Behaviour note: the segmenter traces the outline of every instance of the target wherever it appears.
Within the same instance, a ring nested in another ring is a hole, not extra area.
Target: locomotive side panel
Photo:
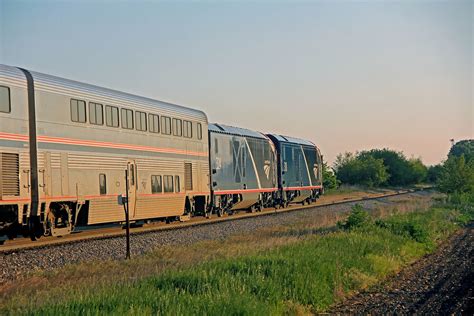
[[[215,198],[215,204],[219,211],[224,210],[232,210],[248,208],[255,205],[260,206],[273,205],[272,192],[277,190],[275,158],[275,152],[269,141],[263,134],[245,129],[215,124],[210,124],[210,142],[211,178],[212,188]]]

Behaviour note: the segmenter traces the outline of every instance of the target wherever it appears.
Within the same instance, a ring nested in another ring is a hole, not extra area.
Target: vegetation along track
[[[298,220],[304,220],[304,216],[319,216],[324,212],[340,216],[349,212],[353,204],[358,203],[367,209],[371,210],[381,203],[391,203],[389,199],[406,194],[424,194],[409,190],[402,191],[392,191],[388,193],[341,200],[336,198],[324,203],[300,207],[292,207],[280,210],[249,214],[240,214],[207,220],[199,220],[165,226],[142,228],[132,233],[131,243],[132,255],[137,255],[145,253],[151,250],[157,245],[188,244],[204,240],[223,239],[231,235],[251,233],[257,229],[285,224],[290,224]],[[0,265],[3,269],[0,278],[0,283],[20,277],[35,269],[44,270],[58,268],[66,265],[89,260],[107,260],[125,257],[125,251],[123,233],[121,230],[107,233],[102,232],[90,235],[84,238],[72,239],[57,239],[52,243],[38,243],[38,245],[24,244],[17,249],[11,248],[3,250],[0,254]]]

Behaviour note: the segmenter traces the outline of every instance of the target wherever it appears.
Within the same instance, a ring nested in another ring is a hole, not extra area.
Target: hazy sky
[[[385,147],[404,151],[407,156],[421,156],[425,163],[434,164],[444,159],[450,146],[449,139],[474,138],[473,89],[473,46],[474,10],[473,1],[309,2],[304,3],[276,2],[114,2],[110,1],[66,2],[31,1],[27,2],[0,0],[0,62],[205,110],[210,121],[310,139],[320,146],[326,160],[332,161],[339,152]]]

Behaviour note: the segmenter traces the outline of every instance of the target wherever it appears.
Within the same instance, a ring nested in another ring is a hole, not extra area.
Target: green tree
[[[453,157],[461,157],[461,155],[464,155],[466,163],[467,162],[469,162],[474,159],[474,140],[470,139],[468,140],[463,140],[459,141],[451,147],[451,148],[448,154],[448,158]]]
[[[383,149],[373,149],[369,151],[361,152],[360,156],[366,157],[370,156],[376,159],[382,159],[384,165],[386,166],[389,177],[387,184],[393,186],[397,186],[402,185],[411,184],[413,178],[411,172],[412,171],[410,163],[406,158],[402,152],[398,152],[385,148]]]
[[[463,193],[474,192],[474,158],[467,162],[463,154],[459,157],[452,155],[444,164],[443,169],[437,182],[439,190],[446,193],[450,194],[455,193]]]
[[[437,165],[436,165],[428,167],[427,176],[426,181],[429,183],[436,183],[440,177],[443,169],[443,165],[439,164]]]
[[[326,162],[323,162],[323,167],[322,171],[323,179],[323,187],[327,190],[334,189],[338,187],[340,183],[340,182],[337,178],[333,170],[328,166]]]
[[[410,182],[408,183],[415,184],[420,183],[425,181],[427,177],[428,172],[428,168],[423,164],[420,158],[413,158],[409,160],[410,170]]]
[[[355,155],[351,153],[346,153],[344,154],[340,154],[336,159],[335,166],[337,178],[343,183],[365,185],[370,187],[383,185],[387,181],[389,176],[385,167],[382,159],[376,159],[371,156]]]

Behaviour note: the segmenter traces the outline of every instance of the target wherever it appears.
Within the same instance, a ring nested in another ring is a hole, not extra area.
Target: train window
[[[10,88],[4,86],[0,86],[0,112],[6,113],[10,113],[11,111]]]
[[[70,100],[71,120],[74,122],[86,123],[86,105],[85,101],[73,99]]]
[[[147,126],[146,113],[137,111],[135,112],[136,124],[136,129],[140,131],[147,131]]]
[[[215,153],[218,154],[218,139],[216,138],[215,137],[214,142]]]
[[[89,120],[91,124],[98,125],[103,125],[103,105],[101,104],[96,103],[92,102],[89,102]]]
[[[173,176],[165,175],[164,178],[164,192],[166,193],[170,193],[174,192],[173,183]]]
[[[176,136],[182,136],[182,121],[181,119],[177,119],[173,118],[173,135]]]
[[[199,123],[197,123],[197,137],[200,141],[202,138],[202,125]]]
[[[119,125],[119,111],[117,107],[106,105],[106,125],[112,127],[118,127]]]
[[[159,175],[152,175],[151,178],[151,180],[152,194],[162,193],[162,177]]]
[[[158,133],[160,132],[159,117],[158,115],[150,114],[148,115],[149,121],[149,131],[153,133]]]
[[[171,135],[171,118],[169,117],[162,116],[161,127],[162,125],[162,133],[164,134]]]
[[[121,118],[122,128],[128,129],[132,129],[134,128],[133,119],[133,111],[131,110],[122,108],[121,111]]]
[[[100,195],[105,195],[107,194],[106,181],[106,175],[101,173],[100,175],[99,173],[99,181],[100,191]]]
[[[174,192],[179,193],[180,191],[180,177],[176,175],[175,178],[175,189],[176,191]]]
[[[184,125],[183,132],[184,137],[191,138],[193,137],[192,128],[192,122],[188,121],[184,121]]]

